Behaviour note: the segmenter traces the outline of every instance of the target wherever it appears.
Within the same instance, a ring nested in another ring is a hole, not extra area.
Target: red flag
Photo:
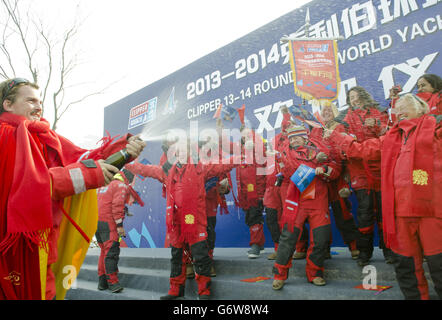
[[[237,109],[240,119],[241,122],[244,126],[245,122],[244,119],[245,107],[245,103],[241,108]]]
[[[221,114],[222,106],[224,105],[220,104],[219,105],[213,117],[213,119],[219,119]]]
[[[268,277],[258,276],[258,277],[243,279],[239,281],[251,283],[259,282],[271,279],[272,278]]]
[[[336,41],[330,40],[313,40],[306,41],[290,41],[290,58],[294,79],[295,94],[307,100],[316,100],[328,105],[333,100],[337,98],[339,91],[339,85],[340,81],[338,63],[337,46]]]
[[[372,286],[368,285],[365,287],[361,284],[354,287],[354,288],[364,290],[377,291],[379,293],[386,290],[390,288],[392,288],[392,286],[382,286],[376,285]]]
[[[314,115],[318,121],[322,124],[323,127],[325,127],[325,126],[323,122],[319,112],[317,110],[314,114]]]

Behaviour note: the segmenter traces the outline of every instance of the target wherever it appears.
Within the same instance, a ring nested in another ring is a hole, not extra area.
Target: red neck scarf
[[[0,299],[41,299],[40,267],[38,246],[48,249],[47,236],[52,227],[52,207],[50,181],[46,155],[47,147],[60,151],[60,142],[54,132],[49,129],[49,125],[45,120],[39,121],[30,121],[23,117],[6,112],[0,115],[0,173],[2,180],[0,191]],[[63,160],[59,151],[60,160]]]
[[[7,228],[5,237],[1,240],[0,249],[4,252],[13,245],[21,236],[40,246],[47,248],[46,236],[52,227],[52,213],[51,184],[45,151],[49,147],[55,150],[63,161],[60,142],[57,135],[50,129],[49,124],[46,120],[36,121],[30,121],[23,117],[5,112],[0,115],[2,126],[0,141],[15,140],[15,144],[8,143],[0,145],[0,154],[3,159],[15,152],[15,160],[7,165],[2,162],[2,170],[13,171],[12,176],[8,176],[12,181],[6,181],[6,185],[10,185],[10,188],[2,190],[2,194],[8,193],[7,206]]]
[[[436,125],[435,117],[425,115],[419,118],[410,120],[404,120],[395,125],[386,135],[383,143],[381,164],[382,178],[381,182],[382,194],[383,228],[387,247],[396,246],[397,242],[395,227],[394,196],[394,170],[401,148],[403,141],[401,132],[409,132],[415,130],[409,143],[412,143],[411,161],[413,162],[409,173],[410,181],[410,185],[413,189],[412,210],[415,211],[433,212],[433,178],[434,164],[433,143]]]
[[[421,92],[423,93],[418,93],[415,95],[426,101],[430,109],[430,114],[434,114],[438,115],[442,114],[442,104],[441,93],[439,92],[434,93],[428,92]]]

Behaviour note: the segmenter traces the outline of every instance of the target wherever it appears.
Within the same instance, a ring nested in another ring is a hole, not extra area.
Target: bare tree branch
[[[7,47],[7,43],[8,39],[11,35],[11,32],[8,32],[9,26],[8,26],[10,19],[9,14],[6,20],[6,22],[2,25],[4,26],[2,34],[2,42],[0,43],[0,47],[3,54],[5,58],[8,63],[9,68],[12,70],[12,76],[15,76],[15,71],[11,56]],[[1,72],[1,76],[6,79],[11,78],[11,77],[3,66],[0,66]]]
[[[15,0],[12,5],[9,0],[2,0],[4,6],[7,10],[10,17],[20,38],[26,54],[27,58],[28,68],[32,75],[34,83],[38,83],[38,77],[37,70],[33,64],[32,54],[27,41],[26,37],[26,33],[23,29],[24,25],[20,17],[20,13],[18,7],[19,0]]]
[[[58,97],[64,90],[65,85],[65,81],[70,72],[74,69],[75,63],[71,60],[66,63],[66,48],[73,35],[77,33],[76,26],[73,26],[65,35],[63,41],[61,52],[61,64],[60,77],[59,81],[60,81],[58,89],[54,92],[53,96],[53,100],[54,106],[60,105],[57,101]],[[57,123],[61,116],[59,113],[59,108],[54,108],[55,115],[54,117],[53,128],[56,129]]]
[[[80,64],[79,59],[80,48],[73,48],[75,39],[79,35],[79,30],[86,18],[79,17],[79,5],[77,5],[77,11],[74,16],[74,20],[61,34],[55,33],[64,28],[50,28],[33,12],[31,4],[25,8],[22,0],[0,0],[0,7],[5,13],[5,18],[0,19],[0,56],[1,60],[0,67],[0,77],[7,78],[14,77],[24,69],[30,74],[33,82],[38,83],[42,89],[42,99],[45,106],[44,110],[53,111],[52,129],[56,129],[59,120],[69,110],[76,105],[83,102],[90,97],[102,94],[114,84],[111,84],[100,90],[77,97],[71,97],[71,90],[74,86],[71,83],[77,69]],[[69,102],[64,100],[74,100]]]

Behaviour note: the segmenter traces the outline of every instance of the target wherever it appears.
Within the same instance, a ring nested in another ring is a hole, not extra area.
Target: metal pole
[[[306,16],[305,21],[305,25],[300,28],[295,34],[297,34],[304,26],[304,37],[294,38],[296,37],[292,37],[285,35],[279,40],[283,43],[290,41],[299,41],[320,40],[344,40],[344,37],[341,36],[337,37],[333,37],[327,38],[329,37],[310,38],[310,25],[311,27],[310,20],[310,15],[309,8],[307,8]]]
[[[309,36],[310,22],[310,17],[309,8],[307,8],[305,20],[305,36],[308,40]],[[302,103],[303,106],[307,105],[306,104],[306,100],[307,99],[303,98]]]
[[[307,8],[306,16],[305,21],[305,37],[308,38],[309,38],[310,21],[310,17],[309,8]]]

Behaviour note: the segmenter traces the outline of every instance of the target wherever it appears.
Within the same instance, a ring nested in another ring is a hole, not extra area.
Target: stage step
[[[283,289],[278,291],[272,290],[272,267],[274,262],[266,258],[274,249],[267,249],[258,259],[248,259],[247,254],[248,248],[215,248],[214,264],[217,276],[212,278],[212,300],[402,300],[403,296],[398,287],[393,266],[385,263],[383,258],[382,251],[376,248],[371,263],[370,267],[363,269],[357,265],[346,248],[335,247],[331,250],[333,258],[325,261],[325,278],[327,282],[327,286],[319,287],[307,282],[305,274],[305,260],[293,260],[293,266]],[[66,299],[71,300],[157,300],[168,291],[169,285],[170,263],[170,249],[142,249],[122,248],[119,263],[119,279],[121,284],[125,289],[120,293],[112,293],[107,290],[101,291],[97,289],[98,282],[97,267],[99,252],[99,248],[90,248],[74,286],[66,295]],[[364,278],[373,274],[376,271],[377,286],[393,286],[385,291],[375,291],[356,289],[355,287],[362,284]],[[184,300],[194,300],[198,298],[196,281],[192,279],[187,279]],[[436,298],[432,283],[428,274],[428,269],[425,263],[426,276],[429,281],[431,298]],[[270,277],[258,282],[246,282],[240,281],[257,277]]]

